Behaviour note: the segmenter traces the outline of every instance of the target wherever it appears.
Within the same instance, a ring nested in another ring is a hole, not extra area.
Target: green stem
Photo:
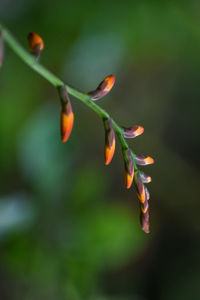
[[[107,112],[95,103],[91,99],[89,95],[79,91],[66,84],[59,78],[52,73],[44,67],[36,60],[34,56],[24,49],[12,35],[9,31],[0,24],[0,30],[2,31],[4,39],[10,47],[28,66],[38,73],[50,83],[57,88],[61,86],[65,85],[69,94],[75,97],[81,101],[89,107],[95,112],[102,118],[111,118],[114,129],[121,145],[123,149],[128,149],[129,147],[123,135],[123,130],[110,116]]]

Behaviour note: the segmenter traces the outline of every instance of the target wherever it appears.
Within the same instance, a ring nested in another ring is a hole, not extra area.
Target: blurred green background
[[[70,140],[65,144],[60,143],[59,121],[60,107],[57,91],[46,81],[30,69],[6,46],[4,65],[0,72],[0,220],[0,300],[58,299],[77,300],[143,300],[200,299],[200,233],[199,160],[200,144],[199,140],[200,78],[200,4],[199,0],[181,1],[154,0],[110,1],[76,0],[72,1],[28,0],[0,0],[0,22],[6,25],[24,47],[28,48],[27,34],[33,30],[44,38],[45,47],[40,60],[46,67],[70,84],[86,92],[95,88],[106,75],[116,74],[116,83],[111,93],[99,102],[121,125],[130,126],[138,124],[144,126],[145,134],[129,142],[136,153],[147,154],[155,158],[155,164],[144,169],[154,178],[149,187],[151,193],[150,208],[151,234],[142,233],[139,222],[139,204],[134,189],[127,191],[124,185],[124,168],[119,144],[112,163],[108,168],[103,165],[104,132],[101,119],[76,99],[72,98],[75,122]]]

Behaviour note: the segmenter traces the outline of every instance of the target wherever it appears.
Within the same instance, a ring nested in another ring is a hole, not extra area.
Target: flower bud
[[[140,204],[141,211],[144,215],[147,211],[149,206],[148,204],[148,200],[147,199],[144,201],[145,202]]]
[[[30,32],[28,36],[29,48],[30,52],[37,58],[39,58],[40,54],[44,47],[44,43],[43,40],[37,33],[31,32],[31,34]]]
[[[1,31],[0,32],[0,68],[2,66],[3,62],[4,50],[4,46],[3,35]]]
[[[124,137],[127,138],[133,138],[137,137],[137,136],[142,134],[144,132],[144,128],[141,126],[136,125],[128,128],[124,128]]]
[[[140,217],[140,221],[142,228],[142,229],[145,233],[149,233],[150,232],[149,229],[149,213],[147,210],[147,212],[143,214],[141,211]]]
[[[136,164],[141,165],[145,165],[152,164],[154,163],[154,159],[149,156],[141,155],[136,155],[135,159],[136,163]]]
[[[111,119],[110,118],[108,119],[104,119],[105,136],[105,144],[104,149],[105,165],[111,164],[110,163],[113,157],[115,150],[115,134],[112,123]]]
[[[109,93],[109,92],[112,88],[115,82],[115,77],[114,75],[110,75],[106,77],[99,85],[96,90],[89,92],[88,94],[91,96],[92,100],[97,100],[103,97],[107,94]]]
[[[128,190],[131,186],[133,181],[134,175],[134,170],[133,159],[132,154],[130,149],[126,149],[122,151],[124,152],[123,153],[125,168],[125,183]]]
[[[152,180],[150,176],[141,171],[140,170],[140,175],[143,183],[150,183]]]
[[[66,142],[68,139],[71,133],[73,127],[74,119],[74,115],[73,113],[71,104],[67,90],[65,86],[63,86],[58,89],[61,101],[62,108],[61,113],[61,136],[62,142]]]
[[[144,203],[146,199],[145,188],[140,175],[139,172],[136,172],[135,177],[135,184],[138,197],[141,203]]]

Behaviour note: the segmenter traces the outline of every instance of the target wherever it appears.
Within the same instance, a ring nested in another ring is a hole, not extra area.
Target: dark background
[[[119,143],[112,164],[105,168],[103,159],[104,132],[101,120],[77,99],[71,97],[75,118],[74,128],[69,141],[65,145],[60,142],[59,122],[60,106],[56,89],[29,68],[6,46],[4,66],[0,71],[0,273],[0,300],[58,299],[77,300],[143,300],[200,299],[200,232],[199,161],[200,144],[199,140],[200,78],[200,2],[196,0],[184,1],[132,1],[100,1],[0,0],[0,23],[5,24],[24,47],[28,48],[27,35],[30,31],[35,31],[43,37],[46,46],[39,61],[68,83],[86,92],[95,88],[106,75],[116,74],[116,83],[111,93],[97,103],[107,110],[119,124],[126,126],[141,125],[145,128],[144,134],[129,143],[136,153],[148,154],[155,158],[155,164],[144,169],[153,179],[149,187],[151,193],[150,206],[151,233],[147,235],[141,230],[139,222],[139,206],[134,188],[128,191],[124,187],[124,168]]]

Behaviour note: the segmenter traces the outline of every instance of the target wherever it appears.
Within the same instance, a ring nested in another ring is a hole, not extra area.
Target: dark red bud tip
[[[149,226],[149,213],[147,210],[147,212],[143,214],[141,211],[140,217],[140,221],[142,229],[145,233],[150,233]]]
[[[4,51],[4,46],[3,35],[1,31],[0,32],[0,67],[1,67],[3,63]]]
[[[135,159],[136,163],[136,164],[141,165],[145,165],[152,164],[154,163],[154,159],[149,156],[141,155],[136,155]]]
[[[111,119],[106,119],[104,120],[105,136],[105,144],[104,149],[105,165],[111,164],[110,163],[114,155],[115,149],[115,134],[112,123]]]
[[[44,47],[44,44],[43,39],[36,33],[33,32],[29,33],[28,37],[29,49],[32,54],[37,58],[41,55],[40,54]]]
[[[91,96],[92,100],[97,100],[103,97],[107,94],[109,93],[109,92],[112,88],[115,82],[115,77],[114,75],[110,75],[106,77],[99,85],[96,90],[89,92],[88,94]]]
[[[144,132],[144,128],[141,126],[135,125],[137,126],[133,126],[129,128],[125,128],[124,131],[124,137],[127,138],[134,138],[140,135]]]

